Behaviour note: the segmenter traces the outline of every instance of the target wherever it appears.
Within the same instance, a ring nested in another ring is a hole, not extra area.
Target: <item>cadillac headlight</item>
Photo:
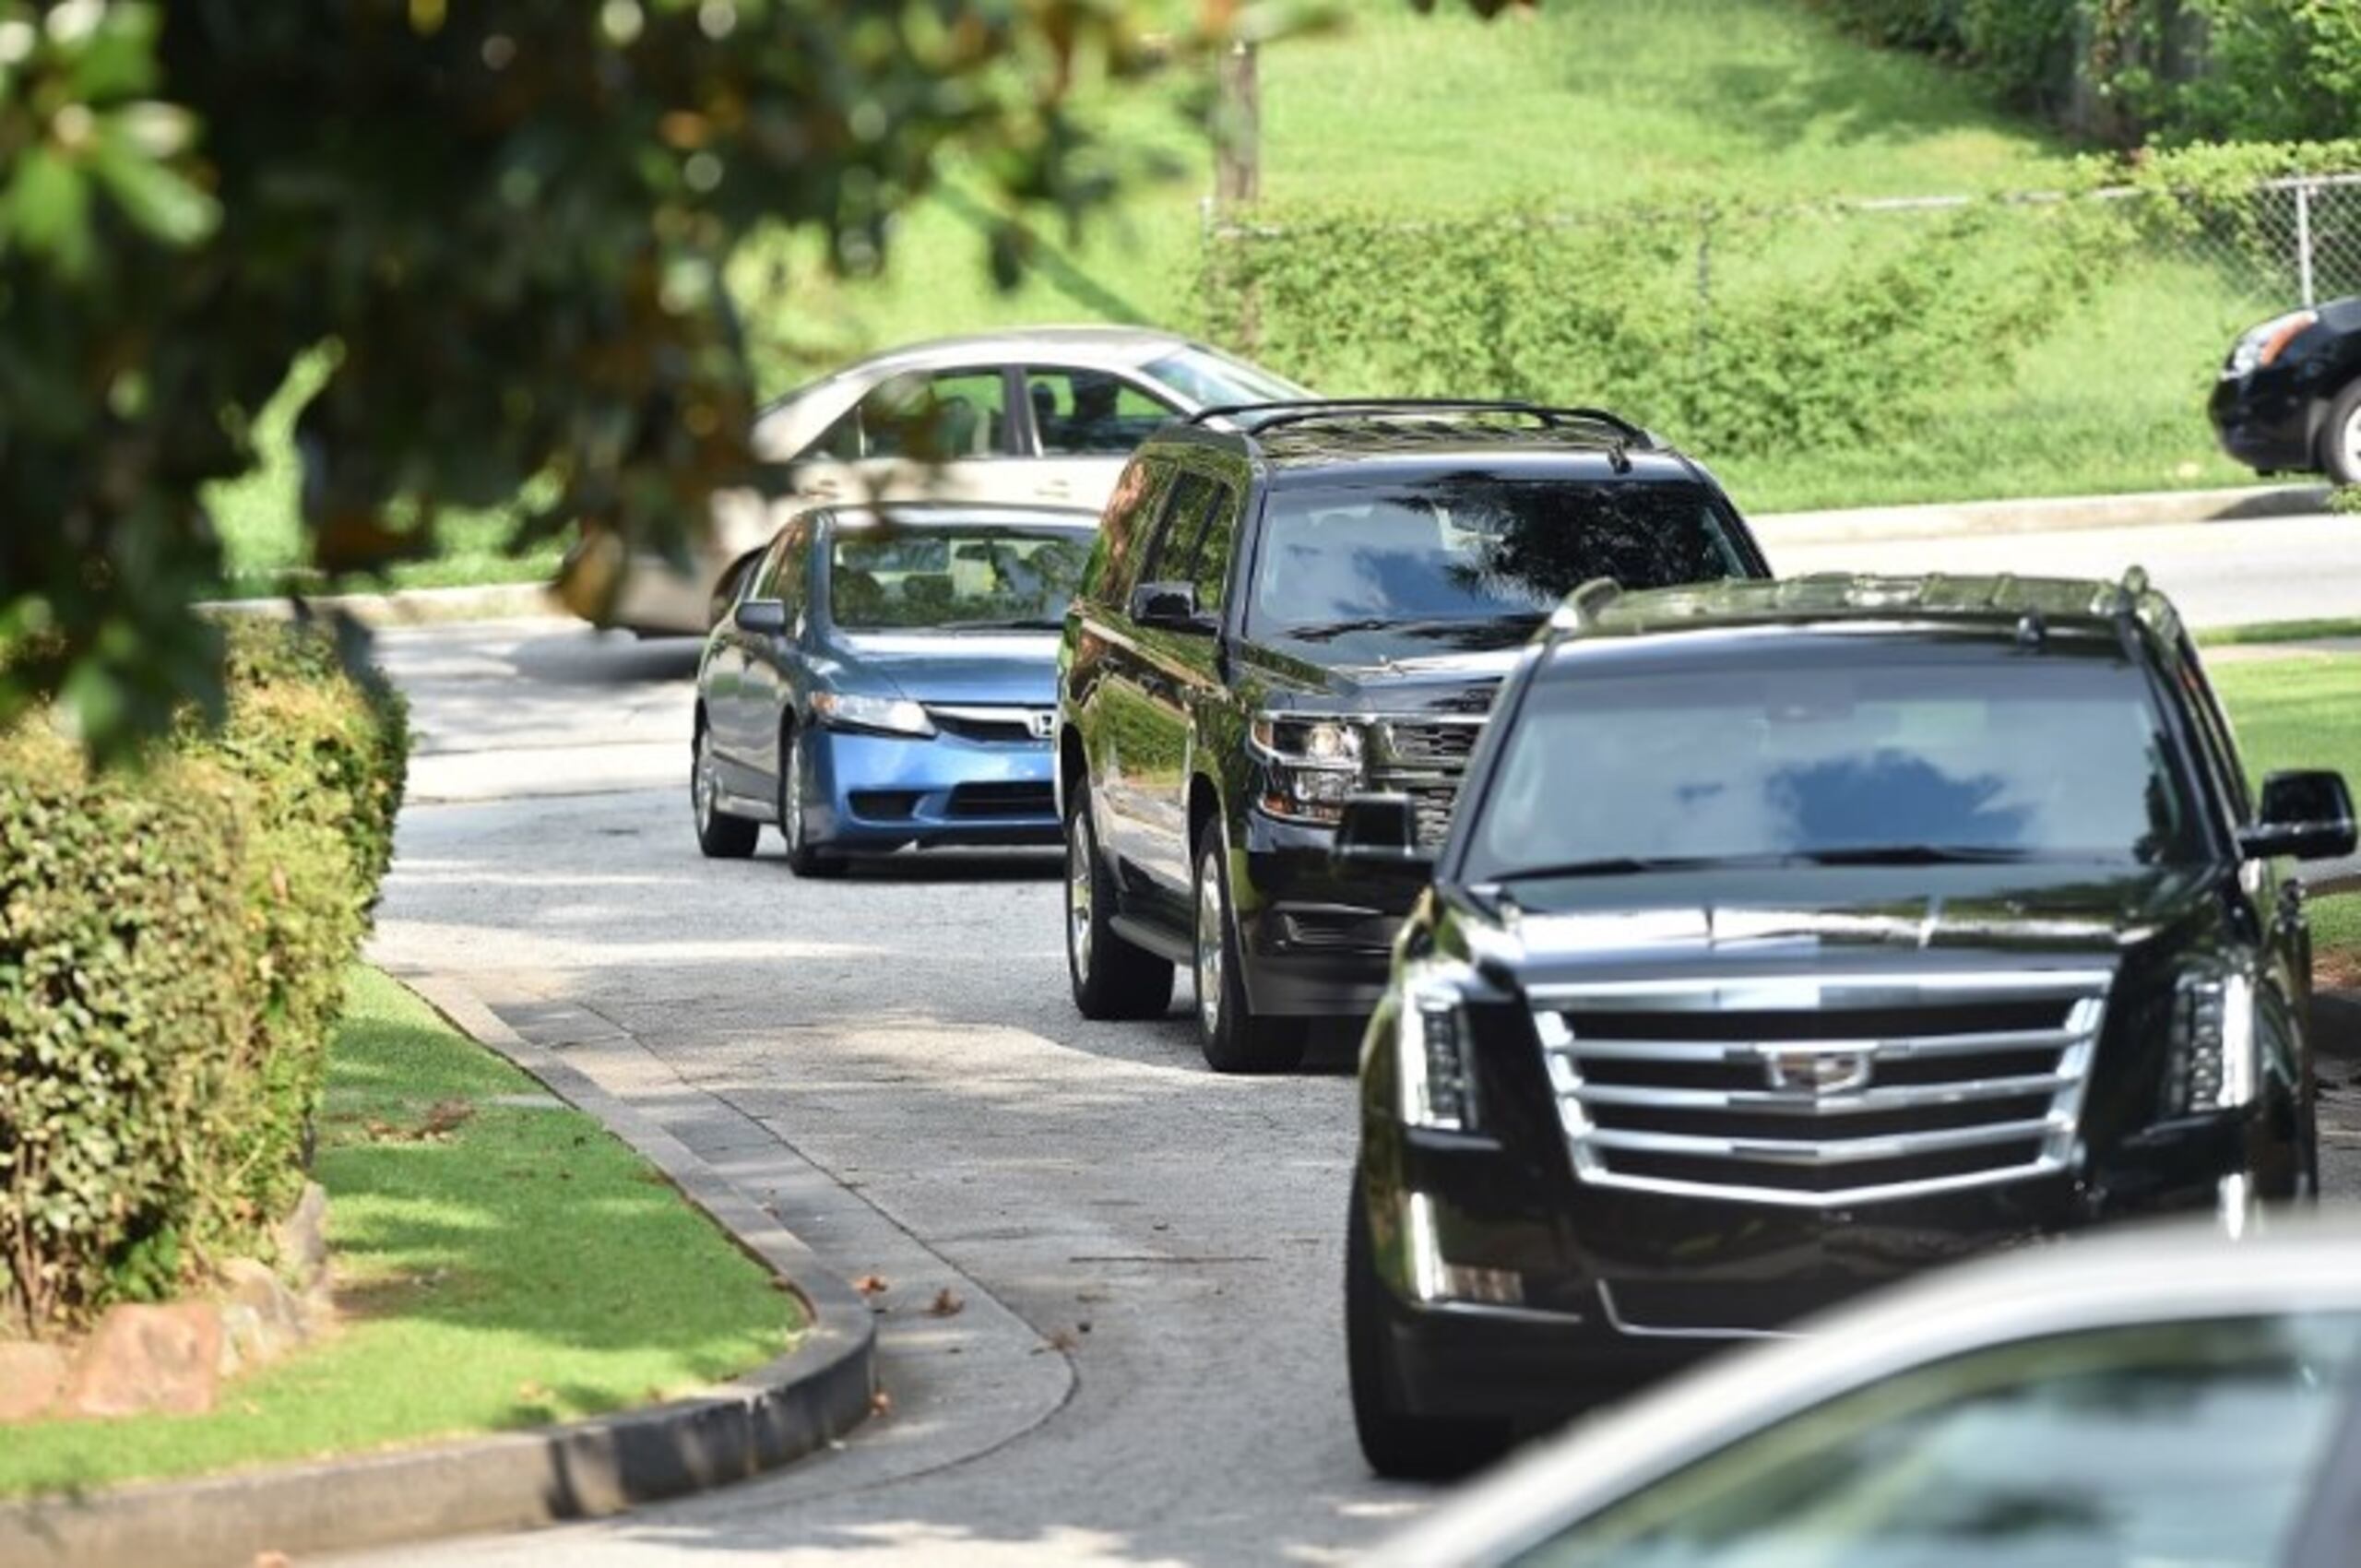
[[[2185,976],[2174,996],[2169,1053],[2161,1110],[2167,1117],[2233,1109],[2250,1104],[2259,1091],[2260,1067],[2252,978],[2241,971]]]
[[[813,712],[830,728],[882,732],[931,738],[936,731],[923,707],[912,700],[821,691],[810,699]]]
[[[1256,801],[1265,814],[1284,820],[1329,826],[1340,820],[1345,802],[1366,787],[1362,730],[1347,720],[1298,719],[1284,714],[1261,714],[1251,728],[1251,748],[1263,764],[1264,781]]]
[[[1446,969],[1413,965],[1406,971],[1396,1033],[1403,1121],[1408,1125],[1454,1131],[1471,1131],[1477,1123],[1474,1083],[1465,998]]]

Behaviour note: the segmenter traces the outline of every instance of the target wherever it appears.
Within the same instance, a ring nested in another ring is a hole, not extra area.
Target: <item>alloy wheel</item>
[[[800,735],[791,735],[787,744],[782,764],[781,799],[781,830],[790,852],[801,854],[804,847],[804,784]]]
[[[1210,852],[1200,861],[1195,946],[1195,980],[1200,1024],[1208,1038],[1217,1035],[1221,1022],[1221,990],[1223,981],[1226,915],[1221,896],[1218,869]]]
[[[1094,910],[1093,867],[1094,855],[1086,816],[1077,814],[1068,844],[1067,890],[1069,954],[1077,977],[1088,979],[1092,954],[1092,925]]]
[[[700,731],[693,767],[693,806],[696,825],[701,834],[710,834],[718,800],[718,786],[709,731]]]
[[[2348,472],[2361,472],[2361,406],[2356,406],[2346,418],[2338,434]]]

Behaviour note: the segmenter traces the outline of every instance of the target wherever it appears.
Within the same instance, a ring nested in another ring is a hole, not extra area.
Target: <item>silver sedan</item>
[[[1214,405],[1305,398],[1308,390],[1258,366],[1171,333],[1117,327],[1040,327],[931,341],[872,356],[786,396],[763,411],[753,437],[757,456],[789,467],[793,491],[781,498],[734,490],[716,498],[712,532],[686,576],[652,557],[635,561],[612,614],[615,624],[646,632],[703,634],[735,579],[789,517],[814,505],[834,502],[930,498],[1098,509],[1137,443],[1166,422]]]
[[[2082,1564],[2345,1568],[2361,1536],[2361,1236],[2351,1219],[2312,1223],[2272,1215],[2270,1232],[2234,1240],[2212,1227],[2122,1234],[2041,1250],[1925,1279],[1816,1325],[1809,1336],[1730,1357],[1535,1452],[1465,1491],[1377,1556],[1378,1568],[2082,1568]]]

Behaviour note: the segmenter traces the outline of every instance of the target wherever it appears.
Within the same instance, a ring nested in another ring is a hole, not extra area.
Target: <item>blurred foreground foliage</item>
[[[972,172],[992,214],[994,271],[1013,277],[1043,218],[1077,220],[1154,170],[1152,159],[1091,133],[1072,110],[1080,92],[1202,60],[1224,42],[1295,26],[1291,6],[1215,0],[0,0],[0,722],[54,695],[101,759],[163,731],[184,700],[219,713],[221,647],[187,604],[222,568],[199,492],[255,464],[253,421],[299,362],[326,366],[296,422],[301,516],[315,566],[329,575],[367,574],[435,551],[438,520],[456,509],[513,506],[520,550],[577,525],[624,544],[679,553],[718,487],[765,482],[746,446],[755,399],[722,276],[732,251],[758,227],[819,232],[840,267],[874,266],[894,220],[953,157]],[[587,552],[573,590],[595,605],[612,551]]]

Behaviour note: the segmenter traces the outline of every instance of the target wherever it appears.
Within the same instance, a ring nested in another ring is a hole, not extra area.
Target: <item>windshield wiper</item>
[[[1287,627],[1277,634],[1291,639],[1309,642],[1326,641],[1349,633],[1368,631],[1390,631],[1408,636],[1427,636],[1467,631],[1497,629],[1510,624],[1528,624],[1536,617],[1504,615],[1496,616],[1418,617],[1373,616]]]
[[[945,623],[936,629],[945,631],[1015,630],[1063,630],[1063,619],[1028,619],[961,621]]]
[[[2011,863],[2045,858],[2033,851],[2013,848],[1919,844],[1798,850],[1795,857],[1812,863],[1830,865],[1926,865],[1953,863]]]
[[[1608,857],[1494,873],[1489,880],[1499,885],[1532,880],[1631,875],[1649,873],[1738,865],[1788,863],[1792,858],[1785,855]]]

